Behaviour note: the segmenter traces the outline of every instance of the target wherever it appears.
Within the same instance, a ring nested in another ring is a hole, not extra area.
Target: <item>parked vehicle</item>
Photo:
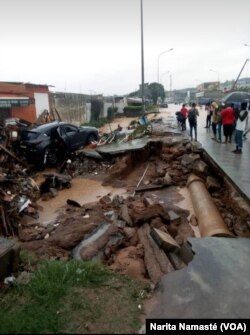
[[[60,160],[64,159],[67,155],[88,144],[99,139],[99,137],[97,129],[93,127],[84,127],[82,126],[78,127],[68,123],[55,121],[57,122],[46,123],[31,129],[23,130],[20,137],[19,147],[21,152],[26,157],[28,161],[41,165],[56,165]]]
[[[168,108],[168,103],[164,102],[165,103],[161,103],[160,106],[162,108]]]

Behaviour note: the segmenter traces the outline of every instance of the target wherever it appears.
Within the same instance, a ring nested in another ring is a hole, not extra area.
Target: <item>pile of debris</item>
[[[232,193],[224,191],[226,186],[218,175],[214,179],[214,173],[210,166],[203,160],[203,151],[198,143],[192,143],[187,139],[172,137],[150,138],[141,149],[128,150],[118,155],[101,155],[97,152],[82,150],[75,153],[63,168],[63,173],[45,173],[43,183],[38,187],[14,159],[13,167],[8,170],[9,161],[2,170],[2,182],[1,205],[4,208],[0,225],[3,229],[3,235],[10,235],[9,227],[18,226],[18,235],[23,248],[36,253],[37,257],[68,260],[73,257],[88,260],[100,260],[108,267],[114,271],[157,283],[163,274],[185,267],[193,256],[187,240],[198,232],[196,216],[190,216],[190,211],[176,206],[176,199],[181,197],[179,192],[181,187],[185,187],[190,174],[194,173],[202,179],[208,191],[213,195],[216,205],[221,212],[230,232],[235,235],[248,234],[249,230],[240,231],[239,227],[249,220],[249,211],[245,211],[244,218],[239,215],[239,211],[233,212],[237,205],[231,206],[229,198]],[[104,184],[119,187],[126,187],[128,194],[124,196],[119,195],[102,197],[98,202],[82,205],[69,199],[54,222],[50,224],[36,223],[32,225],[19,225],[20,213],[36,208],[32,203],[42,195],[43,199],[56,196],[58,190],[71,187],[71,177],[87,175],[87,174],[98,175]],[[17,200],[23,199],[24,195],[28,198],[18,205]],[[14,171],[12,184],[10,182],[11,171]],[[14,220],[15,224],[6,220],[6,217]]]
[[[71,177],[55,173],[50,173],[44,174],[45,181],[39,186],[32,177],[25,162],[23,162],[11,151],[4,146],[0,145],[0,215],[0,236],[15,236],[19,237],[23,228],[20,222],[23,216],[27,215],[35,219],[39,218],[39,211],[43,209],[37,203],[37,201],[41,196],[47,199],[57,195],[57,190],[71,187]]]
[[[98,259],[115,271],[146,279],[149,275],[151,281],[156,283],[162,274],[183,267],[187,258],[182,256],[183,250],[182,246],[186,243],[188,237],[195,236],[187,220],[188,212],[177,207],[171,206],[171,211],[164,208],[157,199],[137,195],[125,198],[121,196],[106,196],[100,199],[99,202],[82,206],[70,200],[65,210],[56,220],[56,225],[52,225],[46,228],[36,241],[29,241],[29,237],[24,235],[20,237],[23,242],[23,247],[34,252],[41,257],[67,259],[74,257],[86,260]]]
[[[102,198],[96,203],[81,205],[69,199],[62,212],[53,224],[37,229],[35,234],[26,233],[24,228],[22,234],[23,247],[34,252],[40,257],[66,259],[73,257],[84,259],[98,259],[115,271],[150,280],[155,284],[162,274],[185,266],[192,257],[192,252],[186,240],[198,231],[196,216],[190,216],[190,211],[176,206],[176,199],[181,197],[179,193],[180,187],[185,187],[189,176],[193,173],[202,178],[207,189],[213,196],[217,206],[220,210],[230,232],[234,235],[242,236],[243,232],[236,228],[236,223],[242,225],[249,216],[249,210],[240,220],[238,213],[233,211],[237,203],[234,196],[234,206],[229,208],[230,202],[230,192],[225,192],[226,185],[222,185],[222,179],[213,177],[214,173],[202,157],[203,152],[198,144],[192,144],[188,140],[168,138],[162,140],[152,139],[144,149],[139,152],[129,152],[124,154],[110,164],[109,176],[103,181],[107,184],[117,185],[123,181],[130,195],[126,196],[117,195],[113,197],[108,195]]]

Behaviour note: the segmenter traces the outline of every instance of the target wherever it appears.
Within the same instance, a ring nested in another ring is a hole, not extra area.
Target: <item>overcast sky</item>
[[[113,95],[127,94],[138,89],[141,79],[141,33],[140,0],[8,0],[1,3],[0,38],[0,81],[17,81],[53,85],[52,91]],[[159,78],[167,91],[170,87],[170,72],[172,75],[172,89],[178,89],[198,86],[202,81],[229,80],[236,79],[246,59],[250,57],[250,0],[244,0],[143,0],[144,46],[144,61],[145,83],[157,82],[158,65],[159,63]],[[241,77],[250,76],[249,61],[243,71]],[[170,48],[175,50],[159,55]],[[249,47],[244,46],[245,42]]]

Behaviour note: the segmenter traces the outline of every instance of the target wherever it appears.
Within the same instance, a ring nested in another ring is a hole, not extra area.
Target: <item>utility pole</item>
[[[235,87],[242,72],[246,64],[249,60],[250,59],[246,59],[246,60],[242,68],[241,69],[239,74],[232,87],[231,91],[233,91]]]
[[[145,112],[145,100],[144,83],[144,49],[143,32],[143,0],[141,0],[141,88],[142,106],[142,113],[144,116]]]

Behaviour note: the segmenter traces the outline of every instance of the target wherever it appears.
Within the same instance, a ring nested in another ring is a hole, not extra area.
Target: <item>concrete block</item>
[[[181,217],[175,213],[175,212],[171,210],[172,211],[168,211],[168,212],[170,219],[170,224],[180,225],[181,223]]]
[[[177,243],[171,236],[171,235],[158,229],[154,228],[151,231],[151,235],[152,237],[157,243],[160,247],[166,251],[171,251],[178,250],[180,247]]]

